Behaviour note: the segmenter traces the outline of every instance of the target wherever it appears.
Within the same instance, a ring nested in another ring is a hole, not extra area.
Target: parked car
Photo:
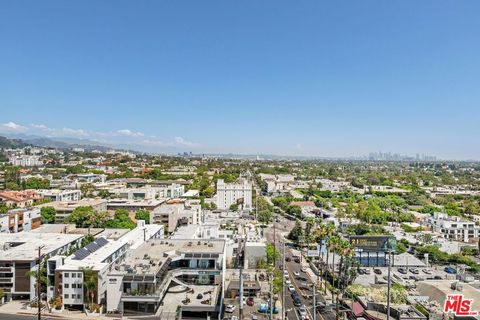
[[[452,274],[456,274],[457,272],[457,270],[451,267],[445,267],[444,270],[446,273]]]
[[[295,257],[297,258],[294,258],[294,262],[298,263],[302,262],[301,261],[299,257]]]
[[[295,291],[295,287],[291,284],[289,286],[288,284],[288,289],[290,292]]]
[[[233,313],[236,309],[236,306],[231,304],[228,304],[225,309],[225,312],[229,313]]]
[[[251,315],[251,320],[258,320],[258,316],[254,314]]]
[[[365,269],[361,268],[358,269],[358,274],[361,275],[365,274]]]
[[[397,269],[399,273],[403,274],[407,274],[408,272],[409,271],[405,268],[400,267],[400,268]]]
[[[285,256],[285,260],[286,262],[290,262],[291,261],[291,257],[287,256],[286,258]]]
[[[432,270],[426,268],[424,269],[421,270],[426,274],[432,274]]]
[[[254,299],[253,297],[249,297],[246,302],[247,305],[249,306],[253,306],[254,304]]]
[[[285,284],[290,285],[292,284],[291,280],[288,278],[285,279]]]
[[[410,268],[409,271],[414,274],[419,274],[419,270],[415,268]]]
[[[365,275],[370,275],[371,273],[370,269],[365,269]]]
[[[302,272],[306,273],[307,271],[307,267],[303,266],[301,269]]]
[[[374,273],[380,275],[382,274],[382,270],[380,269],[374,269]]]
[[[294,274],[295,277],[299,277],[300,275],[301,274],[297,271],[295,271]]]

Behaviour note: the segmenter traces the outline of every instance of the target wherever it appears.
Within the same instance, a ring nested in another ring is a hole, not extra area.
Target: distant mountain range
[[[59,137],[52,138],[32,135],[18,134],[7,134],[4,136],[0,136],[0,148],[19,148],[27,146],[32,146],[52,148],[62,149],[75,148],[82,148],[88,150],[96,150],[105,151],[115,149],[113,146],[103,145],[97,142],[86,139],[82,139]]]

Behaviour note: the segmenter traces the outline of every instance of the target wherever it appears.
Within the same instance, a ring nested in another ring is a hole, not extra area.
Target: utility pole
[[[37,319],[40,320],[41,320],[41,270],[42,262],[41,249],[45,246],[39,246],[38,249],[38,258],[37,277],[36,281],[37,289],[37,304],[38,310]]]
[[[270,274],[270,302],[269,306],[270,310],[269,309],[270,316],[270,320],[273,320],[273,275],[274,275],[272,271]]]
[[[273,265],[275,268],[276,264],[276,221],[274,220],[273,224],[274,230],[274,244],[273,242],[274,248]],[[275,219],[277,218],[273,218]]]
[[[243,285],[243,266],[240,266],[239,286],[240,296],[239,294],[240,302],[239,315],[239,319],[243,319],[243,307],[244,309],[243,300],[243,290],[244,292]]]
[[[391,279],[391,250],[388,250],[388,265],[387,284],[387,320],[391,319],[390,318],[390,297]]]
[[[285,287],[284,289],[285,279],[285,241],[283,241],[283,250],[282,272],[282,292],[281,290],[282,298],[282,320],[285,320],[286,318],[285,299]]]
[[[313,287],[313,320],[316,320],[316,285],[314,282]]]

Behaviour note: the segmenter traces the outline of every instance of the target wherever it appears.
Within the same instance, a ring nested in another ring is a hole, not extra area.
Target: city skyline
[[[206,2],[189,4],[146,2],[141,6],[123,1],[115,2],[115,6],[91,1],[67,4],[61,1],[49,1],[41,4],[28,0],[28,11],[23,4],[11,2],[5,5],[0,27],[4,50],[0,51],[0,107],[0,134],[21,134],[85,139],[113,145],[133,145],[144,151],[163,153],[181,152],[297,155],[321,157],[349,157],[382,150],[411,155],[419,153],[431,154],[443,159],[480,159],[479,143],[480,129],[476,121],[480,116],[478,84],[480,44],[476,41],[480,24],[475,14],[480,6],[474,1],[451,4],[432,1],[387,4],[379,2],[363,3],[328,3],[308,2],[298,7],[282,2],[242,3]]]

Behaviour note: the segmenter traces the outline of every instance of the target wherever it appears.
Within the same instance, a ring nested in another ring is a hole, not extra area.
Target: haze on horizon
[[[242,2],[210,1],[163,2],[157,1],[92,1],[68,2],[58,1],[11,1],[2,4],[0,23],[1,50],[0,55],[0,134],[17,134],[79,138],[115,145],[133,145],[145,151],[172,152],[299,155],[309,156],[346,157],[382,151],[412,155],[423,153],[446,159],[480,159],[480,62],[480,26],[478,1],[446,2],[413,0],[398,2],[373,1],[305,1],[300,4],[284,1],[246,1]]]

